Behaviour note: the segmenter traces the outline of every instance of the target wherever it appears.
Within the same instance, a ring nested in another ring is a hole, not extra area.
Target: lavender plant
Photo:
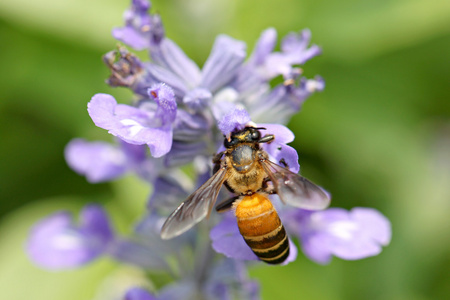
[[[70,167],[93,183],[115,180],[128,172],[136,174],[153,187],[143,219],[135,226],[132,235],[123,236],[115,231],[107,214],[100,205],[87,205],[79,214],[77,222],[69,212],[58,212],[40,221],[31,231],[27,245],[27,251],[31,259],[43,268],[61,270],[81,267],[103,256],[108,256],[120,262],[137,266],[150,275],[165,273],[172,280],[158,290],[149,291],[136,286],[123,295],[127,300],[165,299],[259,299],[259,284],[248,277],[246,269],[250,260],[259,260],[246,244],[240,234],[233,213],[211,214],[210,218],[182,235],[171,240],[161,240],[160,229],[168,214],[193,191],[211,176],[211,157],[222,150],[224,137],[250,124],[265,128],[268,133],[276,135],[274,142],[262,145],[272,161],[285,163],[296,174],[300,169],[296,150],[286,144],[293,141],[294,135],[284,124],[301,109],[303,103],[311,94],[324,89],[324,81],[318,75],[313,79],[303,78],[300,66],[322,52],[318,46],[310,44],[311,33],[307,30],[289,34],[281,40],[281,51],[274,51],[278,35],[273,27],[263,31],[247,61],[245,43],[222,34],[216,38],[210,55],[201,69],[171,40],[165,36],[163,24],[158,14],[149,14],[150,3],[145,0],[133,0],[125,15],[125,26],[113,30],[113,37],[136,50],[148,50],[150,61],[142,61],[122,46],[103,57],[112,74],[107,81],[109,85],[130,88],[136,96],[131,105],[119,104],[112,95],[95,94],[88,104],[88,112],[96,126],[108,130],[115,138],[113,143],[75,139],[66,146],[65,157]],[[350,211],[338,208],[312,211],[281,205],[277,195],[270,195],[290,238],[298,238],[305,256],[320,264],[328,264],[333,256],[349,260],[355,260],[379,254],[382,248],[390,242],[391,233],[389,221],[379,212],[370,208],[355,208]],[[291,242],[291,252],[285,264],[294,261],[297,256],[296,246]],[[284,82],[272,87],[272,79],[282,77]],[[192,175],[185,173],[186,165],[191,166]],[[225,190],[218,197],[224,199],[229,196]]]

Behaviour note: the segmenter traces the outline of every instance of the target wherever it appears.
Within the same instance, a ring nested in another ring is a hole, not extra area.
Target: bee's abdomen
[[[242,200],[237,203],[236,208],[236,215],[239,229],[246,243],[259,258],[265,262],[271,264],[279,264],[286,260],[289,254],[289,241],[284,228],[275,209],[268,198],[261,194],[256,193],[249,196],[244,196]]]

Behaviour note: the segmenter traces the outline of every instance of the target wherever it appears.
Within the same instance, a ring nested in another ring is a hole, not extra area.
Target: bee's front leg
[[[213,174],[215,174],[221,167],[222,161],[222,157],[225,153],[225,151],[221,152],[220,152],[213,156],[213,157],[212,161],[214,165],[213,166]]]

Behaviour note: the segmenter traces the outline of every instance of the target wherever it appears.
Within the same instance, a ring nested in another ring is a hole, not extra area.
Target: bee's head
[[[258,143],[261,138],[261,134],[258,129],[263,129],[265,128],[245,127],[244,129],[237,131],[231,133],[230,139],[225,138],[224,143],[225,148],[230,148],[235,146],[240,143]]]

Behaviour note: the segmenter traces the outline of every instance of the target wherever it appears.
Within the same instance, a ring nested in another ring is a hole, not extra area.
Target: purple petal
[[[74,139],[65,147],[65,157],[68,164],[73,170],[82,175],[86,176],[87,180],[92,183],[102,182],[111,180],[123,175],[127,168],[127,160],[125,155],[120,148],[116,147],[104,142],[90,142],[80,139]]]
[[[223,254],[227,257],[233,258],[241,260],[259,260],[257,256],[253,253],[249,247],[245,242],[242,236],[239,231],[236,219],[232,216],[226,216],[221,222],[212,229],[210,233],[210,237],[212,241],[212,246],[215,251],[219,253]]]
[[[37,264],[48,269],[64,269],[77,267],[85,264],[93,260],[103,253],[113,238],[113,234],[106,214],[100,207],[92,205],[84,208],[80,216],[80,225],[75,225],[71,214],[64,212],[56,213],[42,220],[34,226],[30,234],[27,244],[27,251],[31,259]]]
[[[298,160],[298,156],[297,152],[294,148],[284,144],[275,145],[267,144],[262,144],[264,150],[268,153],[271,160],[277,164],[286,167],[288,167],[291,172],[296,173],[300,172],[300,166]]]
[[[203,114],[192,114],[182,109],[178,109],[176,118],[173,125],[173,139],[178,141],[182,141],[189,142],[195,141],[204,137],[206,133],[210,131],[210,125],[208,121]]]
[[[269,80],[279,74],[277,71],[273,75],[265,68],[266,61],[270,56],[276,44],[277,34],[274,28],[269,28],[262,33],[249,59],[240,69],[233,81],[232,86],[239,91],[245,102],[256,102],[259,104],[260,95],[269,88],[268,81]]]
[[[252,117],[252,121],[259,123],[265,123],[269,121],[272,123],[286,123],[292,115],[299,111],[307,98],[314,92],[323,90],[325,85],[323,79],[317,76],[315,79],[300,78],[299,80],[295,80],[293,84],[280,84],[278,85],[268,93],[260,96],[258,102],[252,103],[247,103],[248,110]]]
[[[304,64],[309,59],[320,54],[321,50],[318,46],[314,45],[307,49],[310,39],[310,34],[309,30],[303,30],[300,34],[292,33],[285,37],[282,42],[282,52],[276,52],[267,54],[264,60],[260,65],[258,72],[262,78],[268,80],[282,74],[285,79],[294,77],[292,75],[297,73],[294,65]]]
[[[124,300],[156,300],[159,299],[151,294],[151,293],[144,289],[139,287],[136,287],[129,289],[126,293]]]
[[[391,225],[388,219],[375,209],[367,208],[363,208],[357,207],[352,209],[351,213],[352,217],[355,222],[359,223],[363,231],[373,239],[377,242],[384,246],[389,245],[391,238]]]
[[[302,245],[302,249],[305,255],[311,260],[316,262],[320,264],[327,264],[331,261],[332,255],[328,248],[332,247],[332,243],[331,239],[327,236],[315,235],[311,236],[312,237],[305,238],[301,241]]]
[[[158,177],[153,184],[154,190],[147,205],[150,211],[155,209],[164,208],[170,210],[179,205],[181,199],[185,199],[189,194],[181,184],[179,178],[175,178],[175,176],[169,176],[167,175]]]
[[[180,141],[174,141],[171,148],[170,152],[165,155],[164,160],[164,166],[169,167],[181,166],[189,163],[193,161],[197,156],[202,155],[208,155],[208,144],[204,141],[194,142],[192,143]]]
[[[216,39],[211,52],[202,70],[202,82],[201,86],[209,90],[214,93],[222,87],[229,83],[236,74],[238,70],[241,66],[245,58],[246,54],[245,50],[246,46],[243,42],[233,39],[231,37],[224,35],[219,35]]]
[[[257,281],[249,280],[246,264],[245,262],[233,259],[222,259],[212,266],[211,267],[204,292],[208,299],[222,299],[226,300],[233,299],[246,299],[253,300],[260,299],[259,294],[259,285]]]
[[[146,12],[151,6],[150,2],[146,0],[132,0],[132,6],[133,10]]]
[[[261,123],[265,123],[269,121],[272,123],[277,123],[281,124],[286,123],[292,115],[299,111],[301,103],[294,102],[290,94],[291,89],[283,84],[280,84],[267,93],[261,96],[257,102],[251,104],[248,108],[254,122]]]
[[[266,59],[263,67],[261,71],[261,75],[266,79],[271,79],[279,75],[283,75],[286,79],[292,71],[292,59],[281,53],[277,52],[269,55]]]
[[[232,287],[228,284],[224,282],[218,281],[216,282],[212,282],[205,286],[203,290],[203,294],[205,295],[207,299],[226,300],[231,300],[233,299],[232,292]]]
[[[297,105],[301,105],[312,93],[317,92],[323,91],[325,84],[324,79],[317,75],[314,79],[301,78],[298,86],[292,85],[288,87],[288,94],[292,102],[297,103]]]
[[[168,268],[167,262],[165,258],[168,252],[159,251],[159,245],[153,245],[153,243],[160,243],[162,242],[158,235],[158,240],[150,240],[142,241],[136,238],[132,240],[130,239],[124,240],[126,239],[117,240],[112,243],[108,249],[108,255],[118,261],[136,266],[143,269],[154,270],[167,270]]]
[[[165,66],[161,66],[157,64],[153,63],[146,63],[146,69],[149,73],[153,80],[157,82],[163,82],[172,88],[177,96],[181,98],[188,92],[189,88],[183,80],[176,74],[175,74]]]
[[[174,94],[164,94],[155,98],[160,101],[156,112],[148,111],[122,104],[117,104],[116,100],[112,96],[105,94],[96,94],[88,104],[88,111],[92,119],[97,126],[106,129],[110,133],[120,138],[128,143],[138,145],[147,144],[150,148],[151,152],[154,157],[159,157],[169,152],[172,144],[172,129],[171,124],[167,124],[174,118],[174,107],[170,98],[166,99],[161,96],[171,96]]]
[[[80,229],[85,235],[93,236],[91,237],[96,238],[103,248],[107,243],[113,239],[113,232],[109,222],[109,218],[105,212],[100,206],[96,205],[91,205],[84,207],[80,214]]]
[[[133,237],[129,238],[116,239],[108,248],[108,254],[119,261],[137,266],[137,267],[150,270],[165,271],[169,270],[168,262],[166,258],[172,253],[181,248],[189,236],[184,235],[168,241],[163,241],[160,236],[161,227],[166,218],[156,213],[152,213],[147,215],[136,225]]]
[[[301,50],[299,51],[306,49],[310,42],[311,38],[311,33],[309,29],[304,29],[299,33],[291,32],[288,34],[282,39],[281,46],[282,51],[286,53],[291,53]]]
[[[149,40],[147,36],[142,35],[142,32],[138,31],[134,28],[130,26],[124,26],[126,27],[116,28],[112,30],[112,34],[114,38],[124,43],[137,50],[141,50],[146,49],[149,45]]]
[[[349,212],[342,209],[332,208],[324,211],[310,212],[304,213],[299,209],[295,219],[291,218],[289,227],[292,228],[300,234],[303,250],[309,258],[319,263],[328,263],[331,259],[331,254],[343,259],[354,260],[376,255],[380,253],[382,249],[381,246],[389,244],[391,233],[390,224],[388,220],[376,210],[365,208],[356,208]]]
[[[183,51],[178,45],[168,38],[164,38],[159,46],[159,51],[151,52],[152,58],[156,63],[168,70],[173,74],[182,80],[188,90],[189,90],[199,85],[201,79],[201,75],[200,71],[198,67]]]
[[[160,300],[178,300],[193,299],[197,299],[199,293],[198,287],[193,280],[186,279],[170,284],[163,287],[160,291],[158,298]]]
[[[310,48],[306,48],[310,42],[311,37],[311,33],[308,28],[298,33],[291,33],[286,36],[282,41],[281,46],[283,53],[287,56],[290,63],[293,64],[304,64],[308,60],[320,54],[321,54],[321,49],[317,46],[313,44]]]
[[[263,148],[269,155],[272,160],[276,163],[283,166],[287,165],[292,172],[297,173],[299,172],[300,168],[298,161],[298,155],[296,150],[285,144],[294,141],[294,134],[286,127],[282,125],[276,124],[258,124],[258,127],[263,127],[267,130],[261,130],[261,134],[271,134],[275,135],[275,140],[270,143],[266,143],[262,144]]]
[[[254,50],[251,55],[248,63],[254,65],[259,65],[263,63],[267,57],[273,50],[276,44],[277,38],[277,33],[274,28],[270,28],[263,31],[263,32],[258,40]]]
[[[227,135],[235,130],[239,130],[244,128],[246,124],[250,122],[250,116],[245,109],[234,109],[234,110],[224,116],[218,123],[218,127],[224,135]]]
[[[258,123],[258,127],[263,127],[267,129],[260,132],[264,135],[265,134],[270,134],[275,135],[275,140],[277,144],[286,144],[291,142],[294,140],[295,136],[293,132],[285,126],[280,124],[276,124]]]
[[[144,162],[147,156],[146,155],[146,147],[143,145],[136,145],[127,143],[121,140],[119,140],[120,146],[128,161],[134,164],[140,164]]]
[[[213,101],[211,107],[212,112],[215,120],[221,120],[225,115],[230,114],[234,110],[239,108],[242,109],[242,105],[237,103],[239,96],[238,92],[232,88],[225,88],[220,91],[214,95]]]
[[[190,91],[185,95],[183,99],[183,103],[185,104],[191,109],[197,112],[199,112],[205,109],[209,104],[212,98],[212,95],[210,91],[206,89],[201,88],[197,88],[195,89]]]
[[[149,131],[148,138],[152,138],[153,140],[147,143],[150,149],[152,156],[156,157],[160,157],[166,154],[170,151],[172,145],[173,135],[172,130],[167,128],[162,128],[164,129],[155,129],[151,131]]]

